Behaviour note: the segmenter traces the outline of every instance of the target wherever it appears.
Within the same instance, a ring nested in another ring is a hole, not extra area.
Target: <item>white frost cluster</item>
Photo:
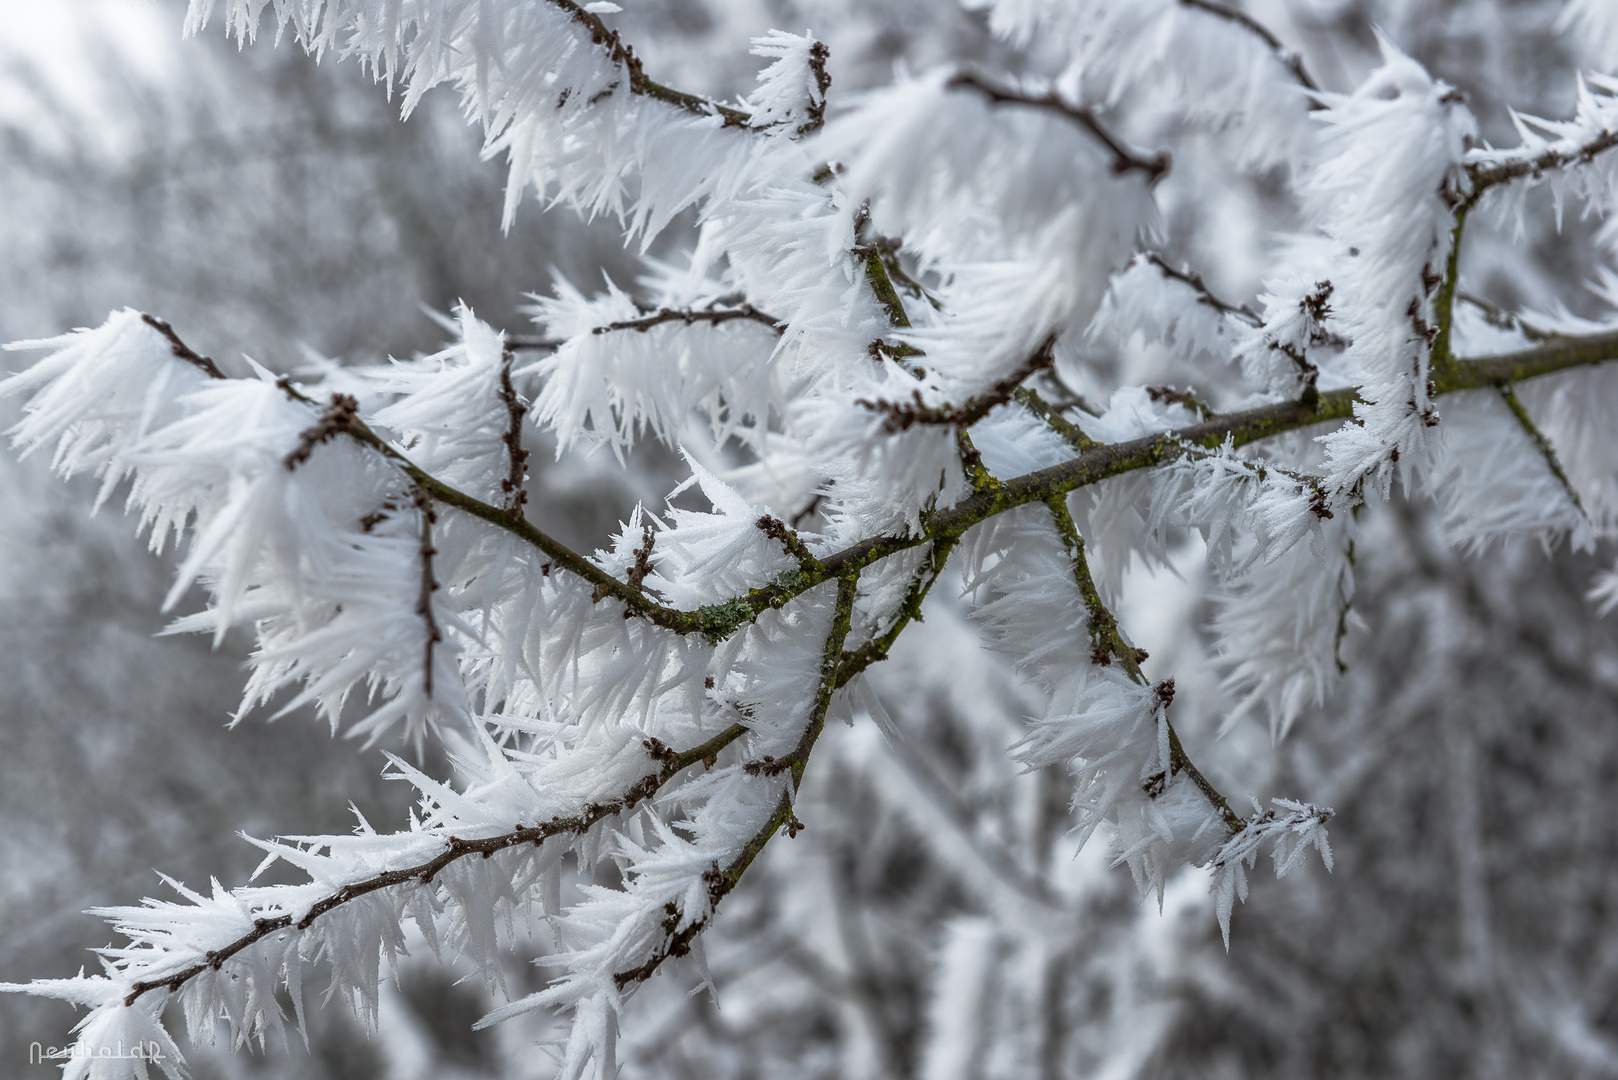
[[[1360,387],[1354,422],[1322,438],[1328,454],[1327,480],[1334,491],[1348,492],[1360,485],[1385,495],[1399,462],[1407,468],[1424,461],[1439,413],[1428,386],[1430,338],[1437,332],[1432,300],[1449,252],[1452,217],[1444,195],[1461,183],[1459,166],[1476,123],[1449,86],[1434,81],[1419,64],[1383,40],[1383,65],[1350,95],[1324,94],[1325,154],[1304,188],[1322,230],[1335,244],[1340,269],[1332,281],[1336,326],[1350,342],[1343,359]]]

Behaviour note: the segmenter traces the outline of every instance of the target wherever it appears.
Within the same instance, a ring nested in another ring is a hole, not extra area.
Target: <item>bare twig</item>
[[[143,313],[141,317],[143,322],[155,329],[169,341],[173,355],[190,363],[212,378],[217,379],[227,378],[211,358],[198,353],[185,344],[173,329],[170,323],[153,315]]]
[[[428,699],[432,699],[434,680],[434,655],[436,646],[442,642],[442,635],[433,611],[432,596],[440,587],[434,575],[433,560],[436,550],[432,543],[431,526],[437,521],[431,499],[425,491],[418,487],[414,493],[414,503],[419,515],[419,544],[420,584],[416,613],[425,623],[424,668],[424,693]]]
[[[1148,158],[1141,155],[1128,147],[1101,123],[1094,109],[1068,102],[1054,90],[1039,94],[1029,94],[1011,87],[999,85],[972,70],[963,70],[952,76],[944,85],[949,89],[972,89],[982,94],[995,104],[1014,105],[1046,109],[1058,112],[1079,124],[1105,146],[1113,158],[1113,172],[1120,174],[1131,171],[1144,172],[1148,185],[1154,184],[1170,169],[1171,157],[1165,149]]]
[[[508,334],[506,338],[507,347],[515,351],[553,351],[566,343],[566,339],[552,338],[539,335],[518,335]]]
[[[1510,383],[1501,383],[1496,388],[1520,426],[1533,442],[1552,473],[1561,484],[1573,504],[1582,515],[1585,511],[1580,497],[1563,468],[1551,442],[1541,431],[1528,412]]]
[[[730,864],[722,868],[716,863],[702,876],[708,886],[709,915],[677,930],[681,912],[675,906],[664,925],[668,940],[642,965],[614,974],[614,982],[619,991],[649,978],[667,959],[688,954],[693,940],[705,929],[714,909],[735,886],[775,833],[785,827],[793,837],[802,827],[793,810],[794,794],[801,784],[810,754],[823,729],[833,694],[838,686],[844,643],[851,628],[853,604],[857,593],[858,572],[840,577],[831,627],[824,646],[819,691],[807,724],[796,748],[786,757],[754,764],[747,770],[754,775],[773,776],[790,771],[791,778],[769,820],[746,844]]]
[[[1528,176],[1538,177],[1546,172],[1588,162],[1598,155],[1618,146],[1618,131],[1603,131],[1599,136],[1571,150],[1551,149],[1536,155],[1491,163],[1475,163],[1467,167],[1467,174],[1473,189],[1462,205],[1474,205],[1485,191],[1502,183]]]
[[[885,429],[892,433],[904,431],[915,425],[946,425],[964,429],[976,423],[995,408],[1011,400],[1018,387],[1035,373],[1049,369],[1054,363],[1055,335],[1050,335],[1017,370],[997,382],[985,393],[971,398],[957,406],[926,406],[919,390],[914,392],[913,402],[859,399],[856,404],[885,416]]]
[[[504,438],[508,460],[508,476],[501,481],[501,490],[507,494],[507,513],[514,519],[522,518],[528,495],[525,485],[529,453],[522,445],[522,421],[528,407],[517,394],[511,376],[514,354],[508,348],[503,358],[500,374],[499,395],[509,415]]]
[[[778,334],[784,332],[782,321],[744,302],[734,307],[717,306],[701,309],[677,309],[663,308],[644,317],[616,322],[592,328],[591,333],[598,335],[619,331],[646,331],[666,323],[679,322],[688,326],[698,323],[715,325],[738,320],[750,320],[769,327]],[[566,344],[567,339],[535,335],[506,335],[507,348],[519,351],[552,351]]]
[[[1166,277],[1185,284],[1196,293],[1199,302],[1213,308],[1222,314],[1238,318],[1255,327],[1262,326],[1262,319],[1249,304],[1235,305],[1218,297],[1207,285],[1200,273],[1192,271],[1187,267],[1176,267],[1158,252],[1143,252],[1139,257],[1154,266]]]
[[[1183,6],[1203,11],[1239,25],[1260,38],[1274,53],[1281,63],[1304,88],[1312,92],[1319,92],[1320,88],[1308,73],[1298,53],[1289,49],[1264,25],[1245,12],[1214,0],[1179,0]]]

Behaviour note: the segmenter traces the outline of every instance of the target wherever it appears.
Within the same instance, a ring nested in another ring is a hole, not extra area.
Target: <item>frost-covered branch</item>
[[[756,776],[790,775],[790,784],[782,791],[773,813],[725,867],[715,864],[703,874],[709,915],[680,926],[680,913],[670,911],[668,941],[643,963],[631,969],[615,972],[612,980],[619,991],[650,978],[666,960],[688,954],[696,937],[706,928],[718,904],[738,885],[745,873],[777,832],[785,828],[793,839],[802,827],[794,812],[795,793],[800,786],[812,752],[824,728],[833,693],[842,685],[843,647],[850,631],[859,575],[857,570],[839,578],[830,629],[822,649],[818,689],[804,732],[790,754],[779,757],[768,756],[744,766],[745,771]]]
[[[504,834],[472,839],[447,837],[443,852],[423,862],[354,881],[311,903],[302,915],[288,914],[252,919],[252,931],[204,953],[202,961],[150,981],[132,981],[122,1003],[128,1007],[145,994],[162,987],[172,994],[206,970],[218,971],[238,953],[267,938],[291,928],[306,930],[324,915],[375,892],[404,886],[429,885],[449,865],[475,854],[486,859],[498,852],[526,845],[538,846],[554,836],[585,834],[598,823],[646,801],[684,770],[699,763],[711,765],[716,754],[747,733],[745,726],[735,725],[687,751],[677,752],[654,740],[647,740],[647,751],[662,767],[614,798],[587,804],[576,814],[556,817],[536,825],[516,828]]]
[[[1475,202],[1491,188],[1522,178],[1538,178],[1549,172],[1592,162],[1599,156],[1618,146],[1618,125],[1603,123],[1600,129],[1576,140],[1564,139],[1549,143],[1537,139],[1523,150],[1490,153],[1469,164],[1467,172],[1472,188],[1468,201]],[[1618,111],[1609,103],[1607,112]],[[1603,83],[1610,88],[1618,84]]]

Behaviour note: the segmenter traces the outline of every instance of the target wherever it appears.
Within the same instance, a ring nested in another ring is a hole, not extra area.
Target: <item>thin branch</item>
[[[999,85],[972,70],[963,70],[952,76],[945,84],[946,89],[971,89],[983,94],[995,105],[1013,105],[1053,110],[1076,122],[1104,145],[1113,157],[1113,172],[1119,175],[1133,170],[1145,174],[1149,186],[1154,184],[1169,171],[1171,160],[1168,151],[1163,150],[1148,158],[1132,150],[1103,126],[1093,108],[1069,103],[1053,89],[1039,95],[1026,93],[1011,87]]]
[[[681,911],[673,907],[665,924],[668,940],[645,963],[612,976],[619,991],[650,978],[667,959],[687,955],[695,938],[705,929],[719,903],[732,891],[775,833],[785,827],[792,837],[803,827],[793,811],[793,798],[801,783],[810,753],[823,729],[833,693],[837,690],[843,645],[851,628],[853,603],[857,594],[858,572],[840,577],[832,624],[823,651],[819,693],[799,744],[790,755],[748,769],[755,774],[772,775],[790,771],[791,778],[768,821],[746,843],[730,864],[722,868],[717,863],[703,875],[708,887],[709,915],[677,930]]]
[[[1351,590],[1356,557],[1356,542],[1351,532],[1346,547],[1346,565],[1339,578],[1338,587],[1340,602],[1334,640],[1334,661],[1340,674],[1346,674],[1349,668],[1342,656],[1342,647],[1349,630],[1349,621],[1353,606]],[[1357,521],[1363,503],[1352,508],[1351,514]]]
[[[1055,334],[1047,338],[1018,369],[995,383],[986,393],[972,397],[959,405],[926,406],[919,389],[915,391],[913,402],[903,403],[881,400],[859,399],[856,404],[885,416],[884,428],[892,434],[904,431],[917,424],[951,426],[961,429],[969,428],[995,408],[1010,401],[1020,385],[1036,373],[1047,370],[1054,365]]]
[[[732,308],[682,309],[662,308],[650,315],[635,319],[616,322],[592,328],[591,334],[600,335],[616,331],[631,330],[644,332],[656,326],[672,322],[680,322],[688,326],[700,322],[714,325],[737,320],[751,320],[768,326],[778,334],[783,332],[782,320],[758,310],[747,302]]]
[[[1164,276],[1187,285],[1197,294],[1198,301],[1228,316],[1239,318],[1254,327],[1261,327],[1264,321],[1249,304],[1235,305],[1217,296],[1207,285],[1200,273],[1192,271],[1187,267],[1176,267],[1159,253],[1148,251],[1138,256],[1157,268]],[[1182,0],[1183,4],[1191,0]]]
[[[956,542],[972,526],[1015,507],[1051,498],[1114,476],[1176,460],[1189,451],[1216,449],[1228,440],[1233,448],[1316,424],[1352,418],[1356,392],[1347,388],[1319,394],[1315,402],[1289,401],[1221,415],[1185,427],[1119,443],[1097,446],[1055,466],[995,483],[952,506],[924,512],[921,530],[907,534],[869,537],[819,559],[819,568],[791,570],[771,583],[730,600],[690,611],[664,606],[524,520],[512,520],[504,509],[483,502],[427,474],[357,419],[345,433],[388,457],[438,504],[454,507],[514,534],[596,588],[596,599],[615,598],[634,614],[678,634],[700,633],[711,640],[721,641],[765,611],[781,607],[813,587],[860,570],[894,554],[931,542]],[[1433,395],[1515,382],[1568,369],[1618,359],[1618,332],[1577,338],[1563,338],[1515,353],[1458,362],[1452,371],[1435,375]],[[283,379],[287,394],[312,407],[313,401]]]
[[[1055,367],[1043,373],[1043,377],[1051,383],[1053,387],[1063,395],[1063,399],[1051,402],[1052,406],[1060,411],[1076,408],[1090,416],[1099,418],[1105,410],[1097,407],[1065,380],[1059,370]]]
[[[645,579],[653,570],[651,557],[655,544],[656,534],[651,524],[643,524],[642,545],[633,551],[634,563],[625,576],[632,587],[641,588]]]
[[[618,331],[646,331],[656,326],[672,322],[680,322],[688,326],[697,323],[718,324],[738,320],[749,320],[768,326],[778,334],[784,333],[783,321],[744,302],[734,307],[713,307],[701,309],[678,309],[662,308],[647,316],[593,327],[590,332],[597,335]],[[534,335],[507,335],[506,342],[509,349],[523,351],[548,351],[557,349],[566,344],[568,339]]]
[[[321,916],[360,897],[379,890],[409,884],[429,884],[446,866],[476,853],[487,859],[497,852],[530,843],[536,845],[555,835],[584,833],[600,821],[631,808],[654,795],[682,770],[699,763],[711,766],[718,752],[749,731],[738,723],[689,751],[674,752],[653,738],[646,741],[649,753],[662,767],[631,786],[619,798],[603,803],[587,803],[577,814],[530,826],[519,825],[508,833],[480,839],[447,838],[445,851],[423,863],[345,885],[313,904],[300,919],[290,914],[253,920],[253,929],[223,948],[206,953],[203,961],[160,980],[133,983],[123,1003],[129,1007],[144,994],[163,986],[175,993],[187,982],[209,968],[216,970],[237,953],[270,935],[289,928],[307,929]]]
[[[393,461],[416,487],[437,502],[459,509],[516,535],[552,559],[557,564],[594,585],[596,602],[609,597],[620,600],[636,615],[681,635],[695,632],[722,639],[744,621],[736,602],[686,612],[659,604],[640,589],[619,580],[582,555],[532,525],[524,518],[513,518],[504,508],[496,507],[447,484],[415,465],[406,455],[380,437],[356,416],[347,421],[342,433],[370,447]],[[284,376],[277,384],[289,397],[304,404],[315,404]],[[310,453],[319,440],[310,441],[324,430],[324,422],[306,431],[296,453],[303,450],[307,441]],[[328,413],[338,408],[336,402]]]
[[[886,660],[897,638],[912,621],[922,621],[921,608],[932,587],[940,577],[955,546],[955,541],[940,540],[934,543],[928,557],[917,570],[905,597],[893,622],[885,632],[872,638],[860,647],[843,654],[838,679],[838,687],[842,686],[873,664]]]
[[[816,492],[804,508],[793,515],[790,521],[790,526],[794,529],[798,529],[807,520],[819,510],[826,497],[824,492]]]
[[[1472,189],[1462,204],[1469,207],[1476,204],[1484,192],[1497,185],[1528,176],[1537,177],[1548,171],[1560,169],[1573,165],[1587,163],[1600,154],[1618,146],[1618,131],[1603,131],[1600,135],[1588,142],[1571,149],[1552,148],[1534,156],[1495,162],[1491,164],[1477,163],[1467,166],[1466,170]]]
[[[1507,382],[1497,385],[1498,391],[1519,424],[1536,446],[1550,470],[1561,484],[1575,507],[1584,515],[1585,510],[1581,499],[1562,466],[1551,442],[1540,430],[1524,406],[1512,385]]]
[[[545,337],[541,335],[521,335],[507,334],[506,339],[506,344],[509,349],[516,351],[553,351],[565,344],[567,339]]]
[[[1487,300],[1472,294],[1458,291],[1454,294],[1456,300],[1478,309],[1486,323],[1498,329],[1515,332],[1531,342],[1544,342],[1556,340],[1566,336],[1553,331],[1541,329],[1526,322],[1521,315],[1506,310]]]
[[[768,537],[781,543],[788,553],[798,560],[801,568],[806,571],[815,572],[823,569],[820,561],[807,546],[797,532],[779,519],[769,515],[763,515],[755,521],[755,526]]]
[[[1452,347],[1454,308],[1458,287],[1460,251],[1470,205],[1464,203],[1456,208],[1451,233],[1451,243],[1444,272],[1434,304],[1434,313],[1438,331],[1430,349],[1430,366],[1435,371],[1448,372],[1456,363]]]
[[[307,461],[316,447],[336,437],[350,432],[358,421],[358,401],[350,395],[334,392],[329,404],[322,413],[317,423],[300,433],[298,445],[286,455],[282,462],[289,473]]]
[[[750,113],[652,81],[645,73],[642,63],[630,45],[624,42],[617,31],[608,28],[600,17],[573,0],[548,0],[551,4],[567,12],[589,32],[592,42],[603,49],[610,60],[624,68],[629,80],[629,86],[632,93],[652,98],[701,116],[717,115],[722,117],[725,127],[748,127],[752,118]]]
[[[414,494],[414,503],[419,515],[419,542],[420,584],[416,613],[425,623],[424,668],[424,692],[428,700],[432,698],[435,647],[442,641],[442,635],[433,612],[432,595],[441,587],[434,576],[433,557],[437,552],[432,543],[431,525],[437,521],[431,499],[423,489],[417,488]]]
[[[1091,438],[1077,425],[1063,417],[1057,409],[1031,388],[1019,387],[1012,395],[1012,399],[1022,405],[1078,450],[1083,453],[1102,444]]]
[[[828,69],[829,47],[824,41],[814,40],[809,47],[807,65],[816,85],[816,99],[811,101],[808,108],[808,120],[798,128],[795,134],[800,138],[823,128],[825,111],[832,79]]]
[[[904,269],[899,253],[903,246],[903,239],[899,237],[875,236],[870,242],[882,255],[885,267],[891,279],[905,289],[913,298],[925,300],[933,309],[943,311],[944,304]]]
[[[854,248],[854,253],[863,257],[867,278],[879,303],[883,306],[891,326],[903,329],[912,325],[887,270],[881,249],[875,243]]]
[[[1213,408],[1191,391],[1183,391],[1167,385],[1158,384],[1144,387],[1149,399],[1157,403],[1182,405],[1206,420],[1217,416]]]
[[[1236,24],[1257,36],[1274,52],[1278,60],[1306,90],[1316,93],[1321,89],[1308,73],[1299,54],[1289,49],[1264,25],[1245,12],[1214,0],[1179,0],[1183,6],[1203,11]]]
[[[173,355],[197,367],[210,377],[216,379],[223,379],[227,378],[212,359],[196,352],[183,342],[167,321],[152,315],[143,313],[141,317],[143,322],[155,329],[169,341]]]
[[[1143,687],[1149,683],[1140,666],[1147,656],[1126,641],[1115,617],[1103,602],[1089,570],[1084,541],[1067,507],[1064,495],[1046,500],[1054,522],[1068,549],[1072,562],[1075,583],[1086,607],[1093,645],[1092,662],[1105,666],[1116,658],[1132,680]],[[1241,832],[1248,823],[1233,811],[1228,801],[1201,772],[1187,754],[1171,721],[1167,720],[1167,710],[1174,697],[1174,681],[1170,679],[1155,686],[1169,740],[1169,777],[1160,774],[1147,780],[1146,790],[1153,799],[1163,792],[1172,776],[1184,772],[1198,788],[1232,833]]]
[[[500,372],[499,396],[508,413],[508,421],[504,437],[508,462],[508,476],[501,481],[501,488],[507,495],[507,514],[514,519],[522,518],[528,495],[525,485],[529,452],[522,445],[522,421],[528,409],[515,390],[511,375],[514,355],[509,348],[505,352]]]

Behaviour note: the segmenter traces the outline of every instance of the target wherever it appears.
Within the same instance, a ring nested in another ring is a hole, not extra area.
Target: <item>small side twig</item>
[[[1147,395],[1154,402],[1165,404],[1178,404],[1190,409],[1205,420],[1210,419],[1217,415],[1213,408],[1190,391],[1183,391],[1167,385],[1151,385],[1144,388]]]
[[[1217,296],[1206,283],[1201,274],[1184,267],[1176,267],[1158,252],[1144,252],[1138,257],[1156,268],[1166,277],[1186,285],[1196,293],[1198,302],[1211,307],[1225,315],[1238,318],[1255,327],[1262,326],[1262,319],[1249,304],[1233,304]]]
[[[1200,10],[1231,22],[1242,27],[1260,38],[1301,86],[1310,91],[1318,93],[1320,88],[1308,73],[1298,53],[1289,49],[1264,25],[1247,13],[1215,0],[1179,0],[1183,6]],[[1317,103],[1310,108],[1321,107]]]
[[[1072,560],[1074,579],[1086,608],[1093,645],[1091,661],[1103,667],[1118,659],[1131,680],[1143,687],[1148,684],[1140,665],[1147,659],[1145,652],[1135,648],[1125,640],[1116,618],[1104,603],[1090,573],[1083,540],[1062,496],[1055,496],[1045,501]],[[1174,697],[1174,682],[1169,678],[1154,687],[1167,730],[1169,745],[1169,775],[1147,778],[1146,791],[1153,798],[1161,795],[1174,775],[1185,772],[1232,833],[1240,832],[1248,824],[1232,810],[1228,801],[1199,770],[1186,752],[1166,712]]]
[[[794,530],[781,520],[767,514],[757,519],[755,525],[766,537],[780,542],[787,552],[797,559],[803,569],[813,571],[821,569],[821,563]]]
[[[958,430],[968,428],[984,417],[993,409],[1010,401],[1021,384],[1034,374],[1053,367],[1056,335],[1051,334],[1017,370],[997,382],[986,392],[955,406],[926,406],[919,390],[913,392],[913,402],[860,399],[855,403],[885,417],[884,428],[891,433],[902,432],[918,424],[955,426]]]
[[[1531,342],[1543,342],[1555,340],[1563,336],[1553,331],[1543,330],[1528,323],[1518,314],[1510,312],[1487,300],[1469,293],[1457,291],[1454,299],[1477,309],[1486,323],[1498,329],[1515,332]]]
[[[172,994],[205,970],[217,970],[234,955],[267,937],[291,927],[306,929],[327,912],[378,890],[395,887],[428,885],[448,865],[475,854],[487,858],[500,851],[528,844],[538,845],[553,835],[583,835],[598,822],[632,808],[656,794],[676,774],[697,763],[711,764],[722,749],[747,733],[748,729],[738,723],[686,752],[673,752],[656,740],[647,740],[647,750],[662,767],[635,783],[614,800],[586,803],[576,815],[552,817],[549,821],[529,826],[517,825],[511,832],[479,839],[445,838],[446,849],[425,863],[381,873],[367,879],[347,884],[311,905],[301,919],[290,913],[252,919],[252,929],[237,939],[204,955],[203,961],[161,979],[133,982],[123,1002],[127,1008],[147,992],[166,987]]]
[[[540,335],[517,335],[507,334],[506,343],[508,348],[515,351],[554,351],[566,343],[566,339],[552,338]]]
[[[699,322],[715,325],[737,320],[750,320],[768,326],[778,334],[783,332],[780,319],[756,309],[749,303],[743,303],[738,306],[729,308],[685,309],[662,308],[651,314],[640,318],[615,322],[593,328],[591,332],[597,335],[630,330],[644,332],[656,326],[678,321],[688,326]]]
[[[997,84],[972,70],[963,70],[952,76],[945,84],[947,89],[972,89],[982,94],[996,105],[1014,105],[1053,110],[1076,122],[1104,145],[1113,157],[1113,172],[1117,174],[1134,171],[1145,174],[1148,185],[1153,185],[1170,170],[1171,156],[1165,149],[1148,158],[1130,149],[1101,123],[1094,109],[1068,102],[1053,89],[1038,95]]]
[[[1467,166],[1467,174],[1472,186],[1472,192],[1462,205],[1474,205],[1485,191],[1502,183],[1528,176],[1538,177],[1545,173],[1572,165],[1587,163],[1600,154],[1618,146],[1618,131],[1604,131],[1588,142],[1572,148],[1553,147],[1531,157],[1509,158],[1492,162],[1478,162]]]
[[[1099,441],[1091,438],[1077,425],[1063,417],[1058,409],[1031,388],[1021,386],[1013,393],[1012,398],[1042,420],[1049,427],[1082,453],[1101,445]]]
[[[634,563],[625,576],[632,588],[641,589],[644,581],[654,568],[651,561],[651,555],[655,544],[656,534],[651,524],[643,524],[642,545],[633,551]]]
[[[141,320],[168,339],[173,355],[186,361],[201,370],[210,377],[216,379],[223,379],[227,378],[211,358],[198,353],[187,345],[177,334],[170,323],[153,315],[142,313]]]
[[[801,137],[812,133],[823,127],[828,95],[832,80],[828,68],[829,48],[825,42],[816,39],[809,47],[808,66],[815,80],[817,94],[808,106],[808,120],[797,129],[796,136]]]
[[[514,520],[521,518],[529,495],[525,487],[529,454],[522,444],[522,421],[528,408],[516,392],[512,379],[512,368],[515,356],[508,348],[503,357],[498,394],[508,413],[508,421],[504,437],[508,460],[508,475],[501,480],[501,490],[507,494],[507,514]]]
[[[587,30],[594,44],[601,47],[611,61],[623,67],[632,93],[652,98],[700,116],[719,115],[726,127],[747,127],[752,117],[747,112],[655,82],[646,75],[641,61],[635,54],[632,46],[622,40],[618,32],[607,27],[600,16],[575,0],[548,0],[555,6],[565,11]]]
[[[358,417],[359,404],[353,396],[334,392],[330,402],[315,425],[301,432],[298,445],[283,458],[284,467],[290,472],[307,462],[316,447],[330,440],[354,430]]]
[[[1550,440],[1543,434],[1526,409],[1512,384],[1500,383],[1496,388],[1520,426],[1533,442],[1552,473],[1561,484],[1574,506],[1581,514],[1585,513],[1581,498],[1568,477]]]

